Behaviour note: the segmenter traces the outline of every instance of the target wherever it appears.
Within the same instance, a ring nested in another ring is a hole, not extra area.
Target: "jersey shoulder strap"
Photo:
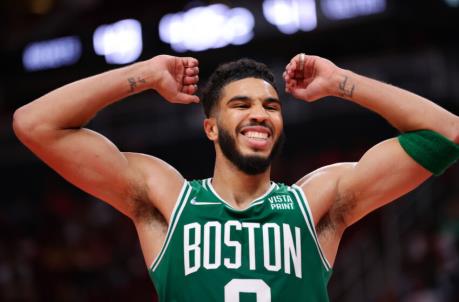
[[[193,188],[187,180],[185,180],[180,192],[178,196],[171,214],[169,226],[167,231],[165,240],[163,245],[158,255],[154,260],[150,267],[150,271],[155,271],[159,264],[166,251],[174,232],[181,214],[186,204],[189,199],[191,194],[192,194]]]
[[[332,270],[332,268],[326,257],[320,244],[316,230],[315,224],[310,206],[307,198],[304,193],[302,188],[294,184],[287,189],[292,192],[296,199],[298,203],[301,212],[305,220],[308,230],[312,237],[324,267],[327,272]]]

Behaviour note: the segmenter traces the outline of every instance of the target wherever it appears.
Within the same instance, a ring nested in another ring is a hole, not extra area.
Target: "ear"
[[[216,141],[218,137],[218,128],[216,122],[216,118],[214,117],[209,117],[211,118],[206,118],[203,123],[204,130],[206,134],[207,137],[212,141]]]

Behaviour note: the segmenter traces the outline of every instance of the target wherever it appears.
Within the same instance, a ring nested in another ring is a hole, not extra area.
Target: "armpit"
[[[337,199],[333,204],[330,210],[324,214],[316,226],[316,230],[319,242],[324,253],[329,263],[333,266],[337,253],[340,241],[342,237],[343,233],[346,228],[346,220],[349,214],[355,206],[355,202],[351,199],[342,197],[341,199]]]
[[[142,192],[137,192],[133,195],[134,197],[132,201],[131,200],[133,211],[133,218],[137,221],[150,224],[155,224],[158,228],[167,230],[167,221],[158,209],[154,207],[154,206],[149,199],[147,195],[146,190]]]
[[[354,194],[347,194],[347,196],[343,195],[338,196],[328,212],[324,215],[317,224],[316,229],[317,233],[328,232],[342,232],[346,226],[348,214],[356,207]]]
[[[160,211],[153,206],[150,202],[143,200],[136,200],[134,206],[134,218],[137,220],[149,223],[155,223],[153,224],[163,225],[167,230],[167,222],[166,220],[160,212]]]

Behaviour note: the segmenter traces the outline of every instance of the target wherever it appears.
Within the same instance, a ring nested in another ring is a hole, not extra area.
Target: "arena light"
[[[459,0],[444,0],[447,5],[454,8],[458,8],[459,6]]]
[[[313,31],[317,26],[317,18],[315,0],[265,0],[263,3],[263,13],[267,21],[276,26],[278,30],[285,34],[292,34],[300,30],[305,31]]]
[[[112,24],[100,25],[95,31],[93,37],[93,43],[95,52],[99,55],[104,56],[107,63],[112,64],[125,64],[130,63],[138,59],[142,52],[143,43],[142,42],[142,31],[140,22],[134,19],[125,19]]]
[[[225,47],[230,44],[237,45],[248,43],[253,37],[253,30],[255,23],[253,15],[248,9],[240,7],[234,8],[230,8],[223,4],[215,4],[207,6],[193,8],[185,12],[180,12],[172,14],[168,14],[162,17],[159,24],[159,36],[162,41],[171,45],[172,49],[178,52],[191,51],[203,51],[208,49]]]
[[[81,56],[82,47],[79,38],[74,36],[70,36],[49,40],[31,43],[24,48],[22,59],[24,68],[28,71],[33,71],[51,69],[71,65],[77,62]]]
[[[348,19],[356,17],[377,14],[385,11],[386,7],[386,0],[321,0],[321,7],[323,12],[326,17],[332,20],[337,20]]]

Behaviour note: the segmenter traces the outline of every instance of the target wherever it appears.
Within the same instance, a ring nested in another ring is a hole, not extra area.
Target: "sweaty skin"
[[[167,163],[153,156],[121,151],[105,137],[84,127],[101,109],[132,94],[151,89],[155,90],[169,102],[187,104],[200,102],[196,94],[199,70],[197,59],[161,55],[145,61],[80,80],[57,89],[20,108],[15,112],[13,126],[17,137],[43,161],[74,185],[109,204],[130,218],[135,224],[146,263],[150,265],[162,246],[176,200],[184,181],[182,175]],[[389,139],[373,147],[356,163],[340,163],[324,167],[308,174],[297,182],[308,198],[321,245],[329,262],[333,264],[341,237],[345,229],[370,212],[392,201],[415,188],[431,175],[408,156],[395,139]],[[212,184],[216,191],[235,208],[242,209],[254,198],[266,192],[270,183],[270,169],[256,175],[248,175],[242,172],[222,154],[218,141],[218,126],[223,127],[235,139],[239,153],[267,157],[282,132],[283,124],[278,96],[272,86],[260,79],[246,78],[230,83],[224,87],[216,116],[208,118],[203,123],[205,134],[215,145],[216,159]],[[330,95],[340,97],[376,112],[401,131],[432,129],[459,143],[459,118],[428,100],[405,90],[370,79],[340,68],[324,58],[305,55],[303,68],[299,69],[299,54],[288,63],[284,73],[285,89],[299,100],[311,102]],[[266,126],[249,126],[255,122]]]

